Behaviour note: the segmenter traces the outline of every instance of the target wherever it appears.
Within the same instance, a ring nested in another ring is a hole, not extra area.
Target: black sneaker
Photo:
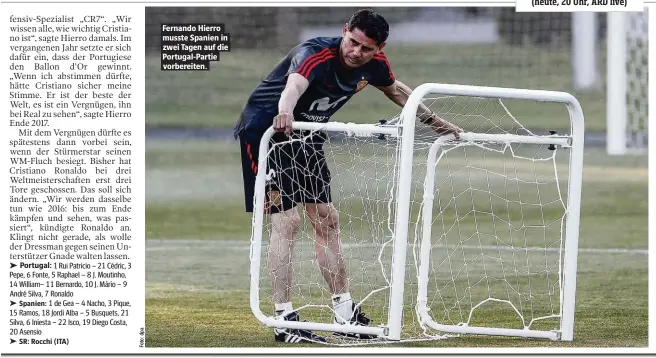
[[[355,301],[353,303],[353,314],[348,324],[359,326],[369,326],[371,321],[361,310],[360,306],[356,307]],[[366,334],[356,333],[350,333],[334,332],[333,334],[336,336],[346,337],[351,338],[365,340],[373,339],[377,338],[377,335]],[[337,321],[335,318],[335,324]]]
[[[274,328],[274,333],[275,341],[279,342],[288,343],[326,343],[326,338],[322,336],[314,334],[312,331],[299,329],[278,328]],[[299,316],[298,312],[291,312],[282,318],[286,321],[299,321]]]

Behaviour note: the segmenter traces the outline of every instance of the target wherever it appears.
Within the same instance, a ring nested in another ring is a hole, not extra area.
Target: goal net
[[[381,125],[295,123],[296,129],[314,129],[327,135],[322,149],[331,175],[332,202],[339,215],[339,234],[351,296],[370,320],[377,339],[366,341],[335,336],[332,331],[355,329],[334,324],[331,294],[316,253],[327,248],[317,244],[315,227],[299,206],[301,222],[290,264],[292,274],[291,299],[303,322],[288,326],[273,318],[272,281],[277,277],[268,270],[269,239],[274,229],[269,216],[257,209],[253,217],[251,304],[256,317],[270,327],[305,327],[325,336],[330,344],[347,345],[440,339],[467,333],[571,340],[572,329],[581,171],[582,125],[573,123],[569,133],[534,132],[523,124],[543,117],[550,120],[582,119],[577,101],[561,93],[458,86],[433,85],[421,101],[441,117],[462,127],[466,132],[458,142],[440,137],[418,121],[411,131],[406,123],[408,107]],[[265,185],[277,175],[275,165],[258,174],[256,208],[265,209]],[[309,144],[317,132],[309,131],[289,140]],[[282,143],[278,143],[259,153],[271,156]]]
[[[608,18],[608,92],[608,142],[607,147],[609,154],[643,153],[647,151],[648,139],[648,10],[643,12],[609,13]]]

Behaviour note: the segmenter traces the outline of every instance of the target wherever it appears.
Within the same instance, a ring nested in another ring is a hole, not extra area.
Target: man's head
[[[377,53],[384,47],[389,34],[389,26],[384,17],[367,8],[354,13],[349,22],[344,25],[343,34],[343,39],[340,49],[340,54],[342,58],[342,63],[349,67],[354,68],[364,65]]]

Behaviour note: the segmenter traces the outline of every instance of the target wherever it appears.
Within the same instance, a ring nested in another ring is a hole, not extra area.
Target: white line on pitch
[[[233,240],[205,239],[207,240],[193,239],[147,239],[146,251],[168,251],[174,249],[193,249],[199,247],[206,249],[212,246],[218,247],[220,249],[225,249],[250,251],[250,242],[246,239],[242,241]],[[474,245],[449,245],[448,248],[452,250],[456,249],[473,250],[511,251],[520,252],[529,251],[534,252],[559,252],[561,248],[521,247],[516,247],[485,245],[478,246]],[[579,253],[616,254],[633,254],[646,255],[650,252],[645,249],[598,248],[579,248]],[[343,248],[362,248],[381,247],[382,243],[347,243],[342,245]],[[433,249],[438,248],[447,248],[446,245],[438,244],[440,245],[432,245]],[[387,244],[386,249],[392,250],[392,241]],[[165,246],[158,246],[155,242],[165,243]],[[307,244],[310,242],[305,241],[300,244]]]

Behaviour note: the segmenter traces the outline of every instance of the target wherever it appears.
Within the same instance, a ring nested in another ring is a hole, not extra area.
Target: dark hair
[[[348,29],[351,31],[356,28],[364,32],[366,36],[376,41],[378,45],[379,45],[387,40],[389,33],[389,27],[388,23],[384,17],[370,9],[362,9],[355,12],[350,19],[348,23]]]

